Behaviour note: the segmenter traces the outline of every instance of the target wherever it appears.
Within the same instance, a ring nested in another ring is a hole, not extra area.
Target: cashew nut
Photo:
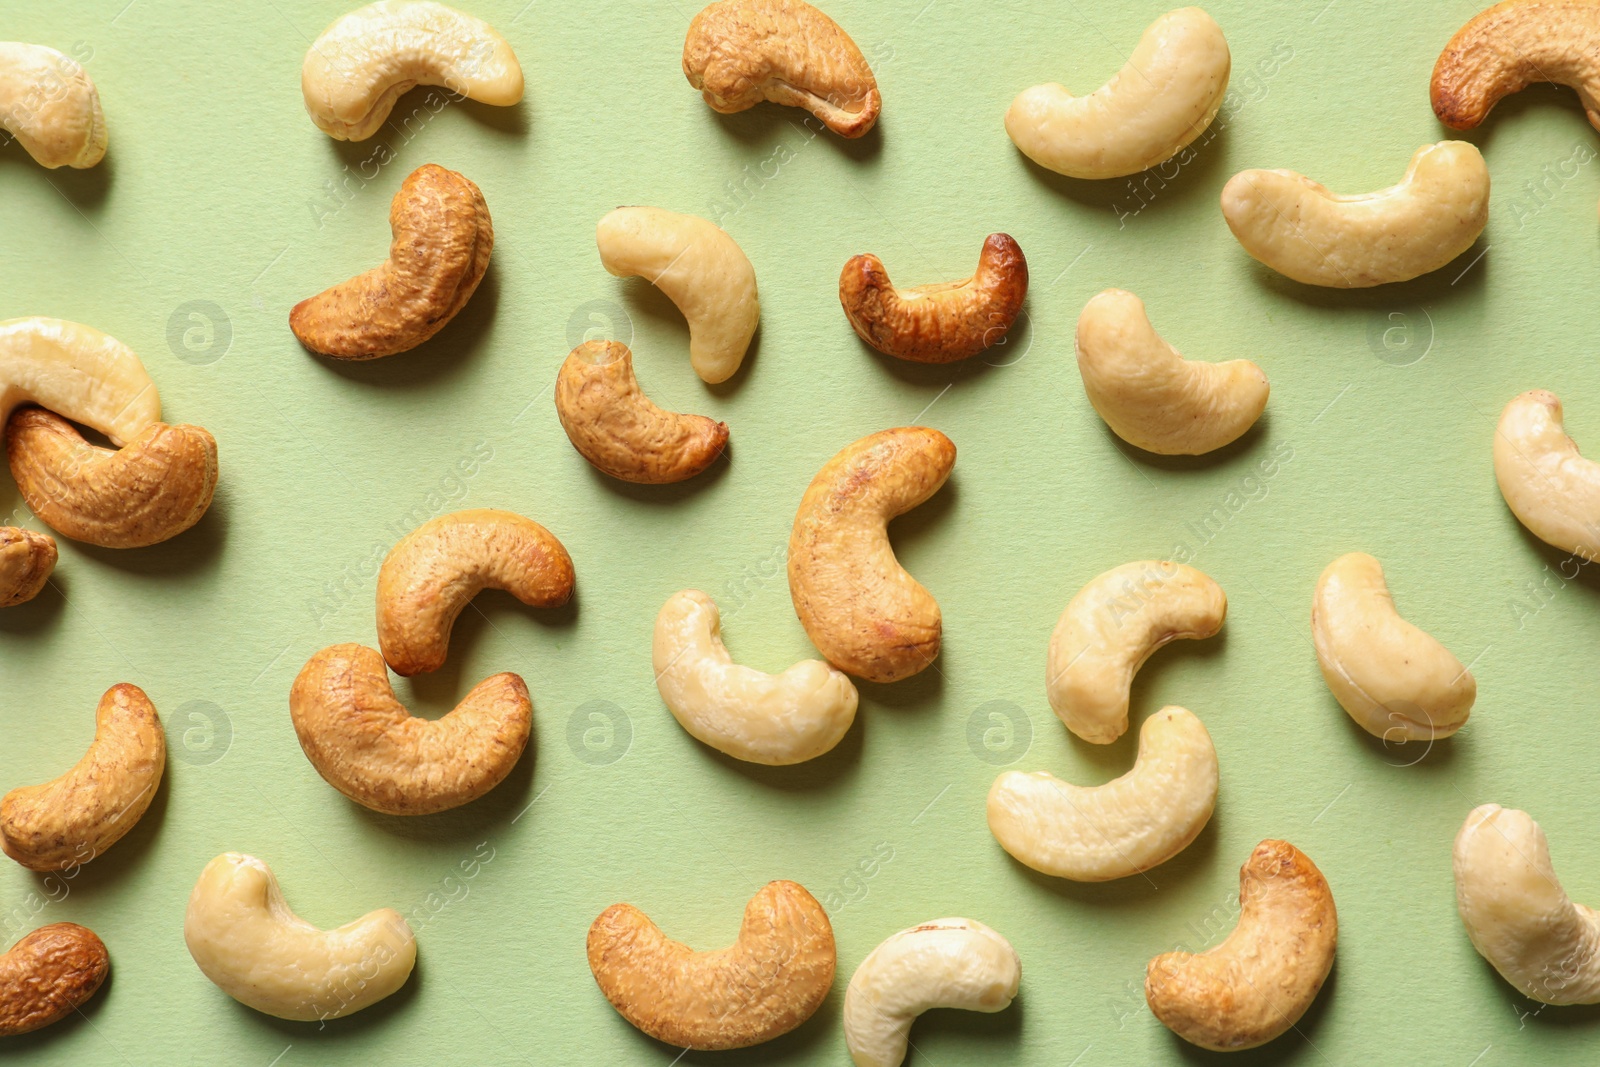
[[[16,407],[34,403],[105,434],[114,444],[124,445],[162,416],[159,393],[136,355],[128,347],[96,329],[58,319],[31,317],[0,321],[0,420],[8,419]]]
[[[103,159],[107,146],[107,129],[98,93],[91,78],[79,63],[53,48],[32,44],[0,41],[0,129],[13,135],[36,162],[51,170],[64,166],[80,169],[92,167]]]
[[[1028,288],[1027,262],[1017,242],[1008,234],[996,233],[985,239],[976,274],[960,282],[931,284],[904,290],[895,289],[881,260],[875,254],[856,255],[845,264],[839,282],[840,300],[849,321],[861,339],[880,352],[903,359],[927,363],[947,363],[974,356],[1002,340],[1019,313]]]
[[[1600,463],[1582,457],[1575,442],[1564,432],[1562,405],[1555,395],[1545,390],[1531,390],[1512,399],[1504,409],[1496,430],[1493,449],[1495,477],[1508,507],[1528,530],[1545,542],[1588,560],[1600,559]]]
[[[802,886],[789,881],[771,881],[747,904],[737,940],[727,948],[700,953],[666,937],[646,915],[630,904],[620,903],[607,908],[593,923],[587,937],[588,964],[601,991],[624,1019],[650,1036],[675,1046],[706,1050],[742,1048],[768,1041],[801,1026],[818,1009],[830,989],[836,968],[835,938],[825,910]]]
[[[740,112],[764,100],[805,108],[835,133],[847,138],[861,137],[876,123],[882,100],[872,71],[852,38],[828,16],[804,0],[720,0],[704,8],[692,21],[684,45],[683,70],[690,83],[716,112]]]
[[[597,243],[603,267],[615,277],[644,277],[669,297],[684,316],[689,326],[691,363],[696,373],[709,384],[725,382],[739,369],[759,322],[760,313],[754,266],[728,233],[703,218],[650,207],[619,207],[602,218],[597,227]]]
[[[248,1007],[279,1018],[302,1021],[336,1019],[366,1008],[397,991],[411,975],[416,956],[415,936],[404,918],[392,908],[378,909],[333,930],[320,930],[290,911],[273,872],[261,859],[230,851],[214,858],[202,871],[188,902],[183,931],[189,952],[204,975],[227,994]]]
[[[533,607],[556,607],[570,600],[575,581],[572,561],[561,542],[541,525],[514,513],[490,509],[472,509],[434,518],[403,538],[386,556],[377,579],[377,629],[384,660],[403,677],[436,670],[445,664],[452,625],[467,604],[484,588],[502,589]]]
[[[1220,195],[1223,214],[1235,237],[1252,257],[1281,274],[1305,284],[1341,288],[1359,288],[1404,281],[1441,268],[1471,247],[1487,223],[1490,182],[1488,170],[1478,149],[1465,141],[1444,141],[1417,149],[1400,183],[1368,194],[1337,195],[1305,176],[1289,170],[1246,170],[1232,177]]]
[[[297,677],[290,691],[291,719],[309,762],[328,783],[362,806],[390,815],[426,815],[466,804],[487,793],[510,773],[525,749],[531,730],[532,706],[524,680],[512,673],[498,673],[478,684],[451,712],[436,721],[413,716],[397,701],[378,651],[352,643],[328,647],[313,655]]]
[[[96,713],[96,734],[86,753],[67,773],[42,785],[14,789],[0,799],[0,846],[8,856],[33,871],[57,871],[83,865],[106,851],[138,823],[156,795],[165,767],[166,747],[160,719],[147,694],[132,684],[113,685],[101,698]]]
[[[509,43],[486,22],[431,0],[380,0],[339,17],[312,43],[302,67],[302,90],[308,114],[319,128],[338,140],[362,141],[372,136],[384,124],[400,96],[417,85],[444,86],[453,93],[494,106],[513,106],[523,98],[524,80],[520,65]]]
[[[1588,0],[1509,0],[1493,5],[1469,20],[1450,40],[1436,62],[1430,85],[1431,104],[1440,121],[1454,129],[1470,129],[1479,125],[1499,100],[1536,82],[1558,83],[1575,89],[1591,123],[1600,129],[1600,64],[1595,57],[1600,46],[1600,9]]]
[[[33,599],[45,586],[55,566],[58,556],[56,543],[50,536],[15,527],[0,527],[0,608],[15,606]]]
[[[639,388],[628,347],[615,341],[589,341],[572,350],[560,369],[554,394],[558,416],[574,448],[599,470],[620,480],[648,484],[674,483],[688,479],[708,468],[727,448],[728,426],[705,416],[669,412],[656,406]]]
[[[1590,1004],[1600,1002],[1600,917],[1588,907],[1570,900],[1556,877],[1545,832],[1526,812],[1490,803],[1472,810],[1454,840],[1453,863],[1458,911],[1474,948],[1518,991],[1535,1000],[1552,1005]]]
[[[774,676],[734,663],[721,638],[719,608],[709,596],[693,589],[672,595],[658,614],[653,637],[653,661],[657,687],[667,708],[691,737],[743,761],[778,766],[800,763],[830,751],[849,730],[857,711],[858,693],[847,677],[819,660],[805,660]]]
[[[1006,939],[984,924],[965,918],[942,918],[903,930],[882,941],[861,963],[848,984],[844,1006],[844,1028],[847,1045],[856,1067],[900,1067],[906,1056],[909,1030],[918,1016],[933,1008],[952,1008],[992,1013],[1007,1009],[1017,992],[1021,975],[1020,958]]]
[[[942,622],[940,608],[931,594],[898,564],[887,534],[887,522],[926,501],[945,483],[956,459],[956,447],[943,433],[922,426],[883,430],[848,445],[825,464],[807,488],[798,509],[788,548],[788,577],[795,610],[812,642],[833,666],[869,681],[884,683],[908,678],[928,666],[939,654]]]
[[[1217,756],[1208,733],[1196,715],[1181,707],[1169,705],[1147,720],[1140,730],[1138,755],[1131,771],[1097,788],[1072,785],[1046,772],[1002,772],[987,795],[987,818],[992,833],[1003,848],[1018,861],[1044,874],[1085,882],[1107,881],[1146,871],[1170,859],[1189,845],[1209,821],[1217,796],[1219,776]]]
[[[361,361],[409,351],[433,337],[461,311],[486,274],[494,242],[492,221],[480,189],[463,175],[428,163],[408,176],[392,200],[390,215],[392,238],[389,257],[379,266],[340,283],[295,305],[290,314],[290,327],[303,346],[317,354]]]
[[[68,1016],[93,996],[109,973],[109,957],[103,942],[90,929],[65,922],[43,926],[22,938],[0,957],[0,1037],[19,1035],[47,1026]]]
[[[1287,842],[1269,839],[1258,844],[1240,871],[1239,920],[1233,932],[1220,944],[1204,953],[1170,952],[1153,958],[1146,969],[1145,996],[1153,1014],[1177,1035],[1198,1046],[1216,1051],[1235,1051],[1263,1045],[1293,1027],[1314,1000],[1331,969],[1337,943],[1337,914],[1328,882],[1310,858]]]
[[[1129,694],[1134,675],[1153,653],[1174,639],[1205,639],[1218,633],[1226,617],[1227,597],[1215,581],[1191,566],[1163,561],[1135,561],[1102,573],[1083,587],[1066,606],[1052,634],[1049,645],[1046,686],[1050,704],[1069,730],[1087,742],[1109,745],[1128,728]]]
[[[1230,51],[1220,26],[1199,7],[1186,7],[1161,15],[1145,31],[1127,62],[1115,76],[1088,96],[1077,98],[1057,82],[1027,88],[1015,98],[1005,116],[1006,131],[1015,145],[1038,165],[1074,178],[1103,179],[1134,174],[1171,158],[1204,132],[1218,113],[1226,92],[1231,66]]]
[[[1268,400],[1269,384],[1259,366],[1243,358],[1215,364],[1187,360],[1155,331],[1147,318],[1143,302],[1134,293],[1110,288],[1092,297],[1079,317],[1076,336],[1077,361],[1087,395],[1093,407],[1120,438],[1138,448],[1164,455],[1200,455],[1225,446],[1244,434],[1260,417]]]

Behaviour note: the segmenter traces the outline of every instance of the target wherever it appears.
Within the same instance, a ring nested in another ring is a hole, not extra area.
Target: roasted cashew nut
[[[1227,597],[1215,581],[1191,566],[1163,561],[1137,561],[1114,568],[1089,581],[1067,604],[1052,634],[1048,654],[1046,689],[1051,706],[1071,732],[1091,743],[1110,744],[1128,728],[1129,694],[1134,675],[1154,652],[1175,639],[1206,639],[1218,633],[1226,617]]]
[[[849,730],[857,711],[858,692],[847,677],[819,660],[804,660],[773,676],[733,662],[720,634],[720,614],[714,601],[701,591],[687,590],[673,595],[658,613],[652,642],[656,685],[666,706],[687,733],[717,750],[744,761],[776,766],[800,763],[829,752]]]
[[[1488,221],[1490,175],[1478,148],[1464,141],[1444,141],[1417,149],[1400,183],[1371,193],[1339,196],[1304,175],[1288,170],[1246,170],[1232,177],[1221,194],[1222,213],[1235,238],[1253,258],[1287,277],[1306,284],[1338,288],[1361,288],[1409,280],[1443,267],[1472,246]]]
[[[1088,398],[1098,414],[1121,439],[1141,449],[1162,455],[1200,455],[1222,447],[1241,437],[1260,417],[1268,400],[1269,384],[1258,365],[1243,359],[1214,363],[1187,360],[1155,331],[1138,296],[1121,289],[1107,289],[1091,299],[1080,314],[1076,336],[1077,362]]]
[[[790,881],[773,881],[761,889],[746,906],[738,939],[727,948],[699,953],[665,936],[647,916],[630,904],[620,903],[607,908],[593,923],[587,937],[588,964],[601,991],[624,1019],[645,1033],[669,1044],[703,1051],[741,1048],[769,1041],[805,1023],[826,998],[836,970],[835,938],[825,910],[802,886]]]
[[[1510,400],[1497,425],[1493,448],[1494,473],[1502,496],[1519,521],[1542,541],[1588,560],[1600,559],[1600,463],[1582,457],[1575,442],[1564,432],[1562,404],[1547,390],[1531,390]]]
[[[57,562],[58,552],[55,541],[50,536],[15,527],[0,527],[0,608],[16,606],[33,599],[45,586]]]
[[[1219,783],[1218,758],[1208,733],[1196,715],[1178,706],[1167,706],[1146,721],[1140,730],[1138,755],[1132,770],[1103,786],[1081,787],[1063,781],[1046,772],[1005,772],[996,778],[987,797],[987,820],[992,833],[1006,852],[1025,865],[1047,875],[1085,882],[1107,881],[1146,871],[1172,858],[1189,845],[1206,825],[1214,809]]]
[[[17,862],[35,871],[59,871],[81,866],[102,854],[136,825],[155,797],[165,769],[166,746],[160,718],[146,694],[133,684],[115,685],[102,696],[96,712],[96,734],[85,755],[66,773],[42,785],[16,788],[0,799],[0,849]]]
[[[1186,7],[1163,14],[1147,28],[1126,64],[1105,84],[1086,97],[1076,98],[1063,86],[1053,82],[1028,88],[1015,98],[1005,116],[1005,127],[1014,145],[1041,167],[1075,178],[1102,179],[1134,174],[1171,158],[1207,129],[1222,105],[1230,76],[1231,56],[1221,28],[1199,7]]]
[[[1431,104],[1440,121],[1454,129],[1470,129],[1479,125],[1498,101],[1536,82],[1551,82],[1575,89],[1591,123],[1600,129],[1600,8],[1586,0],[1508,0],[1489,7],[1468,21],[1450,40],[1436,62],[1430,85]]]
[[[90,929],[64,922],[43,926],[22,938],[0,957],[0,1037],[19,1035],[47,1026],[66,1018],[92,997],[109,973],[109,957],[103,942]]]
[[[107,129],[97,89],[81,64],[53,48],[32,44],[0,41],[0,130],[13,135],[34,160],[50,170],[65,166],[80,169],[92,167],[103,159],[107,146]]]
[[[464,307],[487,272],[494,242],[492,221],[480,189],[463,175],[428,163],[408,176],[392,199],[390,215],[392,238],[388,260],[295,305],[290,314],[290,328],[303,346],[315,353],[342,359],[363,360],[390,356],[419,346],[443,329]]]
[[[456,94],[494,106],[511,106],[523,99],[523,72],[509,43],[486,22],[431,0],[380,0],[335,19],[311,46],[302,67],[302,89],[307,112],[318,127],[337,140],[365,141],[385,123],[399,97],[417,85],[443,86]]]
[[[900,931],[881,942],[860,964],[848,984],[844,1006],[844,1033],[855,1067],[900,1067],[906,1056],[909,1030],[918,1016],[933,1008],[951,1008],[992,1013],[1007,1009],[1017,992],[1022,972],[1019,957],[1006,939],[982,923],[960,917],[937,919]]]
[[[887,683],[910,677],[930,665],[939,654],[942,624],[940,608],[930,593],[897,563],[887,532],[887,522],[928,500],[945,483],[956,459],[956,446],[942,433],[925,427],[905,427],[876,432],[845,447],[824,465],[803,494],[792,530],[788,552],[788,577],[795,610],[812,642],[833,666],[869,681]]]
[[[997,232],[985,239],[976,274],[960,282],[931,284],[903,290],[895,289],[881,260],[874,254],[855,255],[844,265],[839,284],[840,300],[849,321],[862,340],[882,353],[915,362],[946,363],[971,357],[1002,341],[1021,309],[1028,286],[1027,262],[1017,242],[1007,234]]]
[[[682,63],[685,76],[716,112],[737,113],[765,100],[806,109],[836,134],[857,139],[873,128],[881,108],[881,97],[872,70],[852,38],[828,16],[804,0],[717,0],[694,17],[686,37]]]
[[[602,264],[614,277],[644,277],[668,296],[683,314],[689,326],[691,363],[696,373],[709,384],[725,382],[739,369],[759,322],[760,312],[754,267],[732,237],[706,219],[650,207],[619,207],[602,218],[597,227],[597,243]]]
[[[1292,1028],[1316,997],[1333,965],[1337,939],[1337,915],[1331,891],[1322,873],[1307,856],[1286,841],[1262,840],[1240,870],[1239,923],[1223,942],[1205,953],[1168,952],[1149,961],[1144,991],[1152,1013],[1175,1034],[1196,1045],[1216,1051],[1235,1051],[1263,1045]]]
[[[505,590],[525,604],[536,607],[556,607],[570,600],[575,580],[572,560],[560,541],[541,525],[514,513],[490,509],[474,509],[445,515],[425,523],[392,548],[380,568],[377,583],[377,630],[384,660],[402,677],[437,670],[445,664],[452,625],[466,605],[484,588]]]
[[[230,851],[214,858],[202,871],[188,902],[183,931],[189,952],[202,973],[229,996],[252,1009],[280,1018],[301,1021],[336,1019],[366,1008],[396,992],[408,979],[416,959],[415,937],[405,919],[392,908],[378,909],[333,930],[321,930],[295,915],[288,907],[273,872],[261,859]]]
[[[114,444],[123,445],[162,417],[158,391],[136,355],[128,347],[96,329],[57,319],[31,317],[0,321],[0,420],[7,420],[18,405],[35,404],[105,434]]]
[[[380,653],[355,643],[326,647],[311,658],[292,684],[290,714],[303,751],[317,772],[344,795],[370,809],[392,815],[424,815],[457,807],[483,796],[508,775],[524,752],[531,730],[532,706],[524,680],[512,673],[497,674],[476,685],[451,712],[436,721],[412,716],[393,694]]]

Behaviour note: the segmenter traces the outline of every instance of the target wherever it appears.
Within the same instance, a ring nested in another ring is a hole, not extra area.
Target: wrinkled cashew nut
[[[1510,0],[1490,6],[1467,22],[1450,40],[1436,62],[1430,85],[1431,104],[1440,121],[1453,129],[1470,129],[1479,125],[1498,101],[1538,81],[1559,84],[1575,89],[1592,125],[1600,127],[1600,8],[1587,0]]]
[[[1111,569],[1087,583],[1066,606],[1052,634],[1048,654],[1046,688],[1050,704],[1067,728],[1083,740],[1098,744],[1110,744],[1127,731],[1130,689],[1134,675],[1153,653],[1175,639],[1206,639],[1218,633],[1226,617],[1227,597],[1215,581],[1193,567],[1165,561],[1136,561]]]
[[[451,630],[462,609],[483,589],[505,590],[530,607],[554,607],[567,603],[575,584],[573,562],[561,542],[541,525],[514,513],[490,509],[474,509],[441,516],[424,524],[393,546],[380,568],[377,583],[377,631],[384,660],[398,675],[409,676],[439,669],[446,661]]]
[[[58,556],[57,544],[50,536],[15,527],[0,527],[0,608],[16,606],[33,599],[44,587],[54,569]]]
[[[193,960],[208,979],[241,1004],[274,1017],[298,1021],[333,1020],[366,1008],[396,992],[410,976],[416,959],[415,936],[404,918],[392,908],[378,909],[333,930],[321,930],[291,912],[271,869],[257,857],[229,851],[211,860],[203,870],[189,899],[184,924],[184,938]]]
[[[290,696],[291,719],[306,757],[322,777],[344,795],[370,809],[392,815],[424,815],[458,807],[486,794],[512,771],[524,751],[531,731],[532,706],[524,680],[512,673],[495,674],[474,687],[450,713],[434,721],[411,715],[395,697],[380,653],[355,643],[326,647],[311,658],[293,683]]]
[[[738,939],[728,948],[699,952],[666,937],[647,916],[630,904],[620,903],[607,908],[593,923],[586,938],[589,965],[600,990],[623,1018],[646,1034],[672,1045],[699,1050],[738,1049],[769,1041],[800,1026],[820,1007],[832,983],[836,966],[835,938],[825,910],[802,886],[789,881],[771,881],[746,905]]]
[[[1171,952],[1153,958],[1148,965],[1144,992],[1153,1014],[1174,1033],[1193,1044],[1215,1051],[1235,1051],[1263,1045],[1292,1028],[1316,997],[1333,965],[1337,939],[1337,914],[1327,879],[1309,858],[1288,842],[1268,839],[1257,845],[1240,871],[1239,923],[1223,942],[1205,953]]]
[[[1587,560],[1600,559],[1600,463],[1582,457],[1575,442],[1564,431],[1562,406],[1558,398],[1546,390],[1531,390],[1512,399],[1505,408],[1496,429],[1493,448],[1494,473],[1503,498],[1518,520],[1540,540]]]
[[[161,405],[158,391],[136,355],[126,345],[93,328],[58,319],[31,317],[0,321],[0,420],[8,420],[17,406],[35,404],[105,434],[115,444],[123,446],[161,417]]]
[[[362,141],[372,136],[385,123],[399,97],[417,85],[444,86],[452,93],[495,106],[513,106],[522,100],[525,78],[509,43],[486,22],[431,0],[380,0],[339,17],[312,43],[302,67],[302,89],[307,112],[319,129],[339,140]]]
[[[92,997],[109,973],[109,956],[103,942],[91,930],[65,921],[45,926],[26,935],[0,957],[0,1038],[34,1031],[64,1019]]]
[[[1063,85],[1051,83],[1031,87],[1016,96],[1005,116],[1006,131],[1019,150],[1042,167],[1078,179],[1105,179],[1135,174],[1173,157],[1204,132],[1214,119],[1225,96],[1231,68],[1230,51],[1220,26],[1199,7],[1186,7],[1162,15],[1145,30],[1130,58],[1117,74],[1087,97],[1073,97]]]
[[[34,160],[50,170],[65,166],[80,169],[92,167],[103,159],[108,143],[106,123],[95,84],[79,63],[53,48],[33,44],[0,41],[0,130],[15,137]]]
[[[1093,407],[1117,436],[1138,448],[1162,455],[1200,455],[1222,447],[1241,437],[1260,417],[1268,400],[1269,384],[1262,370],[1251,361],[1239,359],[1218,363],[1187,360],[1155,331],[1138,296],[1121,289],[1107,289],[1091,299],[1080,314],[1076,336],[1077,362],[1087,395]]]
[[[35,871],[62,871],[86,864],[106,851],[136,825],[154,799],[165,769],[166,745],[160,718],[146,694],[133,684],[115,685],[102,696],[96,711],[96,734],[85,755],[66,773],[42,785],[16,788],[0,799],[0,848],[15,861]]]

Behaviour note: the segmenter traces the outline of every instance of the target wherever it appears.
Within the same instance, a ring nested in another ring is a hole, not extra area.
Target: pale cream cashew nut
[[[93,328],[58,319],[31,317],[0,321],[0,426],[18,405],[33,403],[102,433],[121,447],[162,417],[159,393],[136,354],[124,344]]]
[[[1590,561],[1600,558],[1600,463],[1582,457],[1574,440],[1563,431],[1563,409],[1558,397],[1546,390],[1530,390],[1512,399],[1506,406],[1497,425],[1493,447],[1494,472],[1502,496],[1519,521],[1540,540]]]
[[[107,127],[96,86],[81,64],[53,48],[35,44],[0,41],[0,130],[13,135],[34,160],[50,170],[65,166],[80,169],[92,167],[103,159],[107,146]]]

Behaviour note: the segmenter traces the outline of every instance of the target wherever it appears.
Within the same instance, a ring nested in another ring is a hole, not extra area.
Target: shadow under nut
[[[0,957],[0,1037],[22,1035],[62,1020],[95,995],[109,973],[109,955],[101,939],[86,927],[64,922],[44,926],[27,934]]]
[[[1449,41],[1436,62],[1430,85],[1431,104],[1439,120],[1455,130],[1478,127],[1498,101],[1536,82],[1551,82],[1576,89],[1591,124],[1600,129],[1600,8],[1586,0],[1509,0],[1489,7],[1468,21]]]
[[[57,562],[58,552],[54,538],[16,527],[0,527],[0,608],[16,606],[33,599],[45,586]]]

